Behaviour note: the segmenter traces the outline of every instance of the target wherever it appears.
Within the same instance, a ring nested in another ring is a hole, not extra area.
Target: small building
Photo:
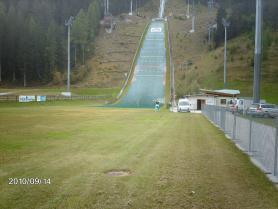
[[[196,95],[190,95],[185,97],[188,98],[189,102],[191,105],[191,109],[194,110],[201,110],[203,109],[205,105],[210,105],[225,106],[240,95],[240,91],[238,90],[231,90],[227,89],[219,90],[212,90],[200,89],[201,93]]]

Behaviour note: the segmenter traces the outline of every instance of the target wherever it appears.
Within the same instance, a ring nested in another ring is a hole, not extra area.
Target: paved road
[[[137,107],[150,108],[154,107],[154,101],[158,99],[164,104],[165,98],[166,68],[166,53],[165,40],[164,21],[160,20],[156,20],[151,23],[149,27],[138,58],[137,60],[133,78],[131,84],[127,93],[121,100],[117,105],[121,107]]]

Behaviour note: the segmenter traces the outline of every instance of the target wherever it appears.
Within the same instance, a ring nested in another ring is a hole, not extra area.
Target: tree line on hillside
[[[243,33],[250,33],[254,34],[255,25],[256,5],[256,0],[251,0],[219,0],[218,3],[219,7],[218,8],[217,16],[216,20],[218,27],[214,35],[214,37],[216,48],[223,43],[224,39],[224,28],[222,24],[222,18],[226,18],[230,22],[229,31],[229,39],[236,37]],[[273,31],[278,31],[278,16],[276,15],[278,8],[278,0],[263,0],[264,31],[272,30]]]
[[[86,57],[86,53],[93,53],[95,38],[99,30],[99,23],[103,15],[103,0],[6,0],[0,0],[0,83],[5,82],[10,82],[26,86],[27,82],[37,82],[41,84],[50,82],[57,73],[62,74],[66,72],[67,56],[67,29],[64,22],[71,16],[75,17],[72,28],[72,65],[84,64]],[[130,0],[110,0],[110,13],[117,14],[121,12],[128,12]],[[138,4],[142,5],[149,0],[137,0]]]

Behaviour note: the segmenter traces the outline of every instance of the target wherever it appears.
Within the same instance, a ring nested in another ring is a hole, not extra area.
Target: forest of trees
[[[64,22],[71,16],[75,17],[74,23],[72,27],[72,66],[84,64],[87,56],[93,53],[94,39],[98,33],[100,20],[103,15],[103,0],[0,0],[0,84],[4,82],[27,86],[27,83],[34,83],[45,84],[51,82],[57,73],[61,75],[66,71],[67,55],[67,29]],[[255,21],[255,0],[218,0],[218,11],[217,18],[218,28],[214,35],[215,43],[216,47],[223,43],[223,33],[222,18],[225,17],[232,23],[229,29],[229,39],[246,32],[254,31]],[[278,31],[278,17],[275,12],[278,11],[278,0],[264,0],[264,27],[274,31]],[[110,0],[110,11],[113,15],[129,11],[129,4],[130,0]],[[137,0],[138,5],[141,6],[149,0]],[[200,3],[207,4],[207,0],[199,0]]]
[[[80,64],[84,64],[86,57],[86,52],[92,53],[94,40],[98,32],[100,19],[103,17],[103,0],[0,0],[0,83],[10,83],[27,86],[27,82],[32,83],[36,82],[40,84],[52,82],[54,75],[58,73],[62,74],[66,71],[67,55],[67,29],[64,22],[71,16],[75,17],[72,29],[72,65]],[[110,0],[110,11],[113,15],[122,12],[127,12],[129,8],[129,0]],[[140,5],[144,4],[148,0],[137,0]]]
[[[255,26],[256,0],[218,0],[218,6],[219,6],[216,19],[218,27],[214,37],[216,47],[222,43],[224,39],[224,28],[222,24],[222,18],[227,18],[230,23],[229,32],[229,39],[237,36],[243,33],[254,33]],[[278,31],[278,17],[276,14],[278,10],[278,0],[263,0],[264,29],[266,31],[270,30],[274,31]]]

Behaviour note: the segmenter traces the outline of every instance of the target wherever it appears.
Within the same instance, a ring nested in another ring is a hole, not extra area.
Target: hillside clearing
[[[169,18],[171,35],[172,36],[173,58],[175,66],[175,73],[177,95],[182,96],[190,94],[198,93],[200,88],[215,89],[219,89],[223,88],[223,46],[213,50],[209,48],[207,39],[208,33],[208,25],[215,22],[216,8],[212,13],[208,13],[207,7],[200,5],[197,6],[196,26],[196,32],[192,34],[188,33],[191,28],[191,19],[186,19],[186,2],[181,0],[172,1],[168,2],[167,6],[168,14],[171,14],[171,18]],[[253,68],[254,44],[250,39],[250,35],[244,34],[234,39],[228,41],[228,61],[227,65],[228,75],[228,88],[235,89],[240,89],[242,97],[252,97],[253,85]],[[265,58],[262,64],[262,85],[261,89],[262,99],[266,99],[269,103],[278,103],[278,74],[277,61],[278,45],[275,41],[265,52]],[[272,35],[277,38],[277,32]]]

